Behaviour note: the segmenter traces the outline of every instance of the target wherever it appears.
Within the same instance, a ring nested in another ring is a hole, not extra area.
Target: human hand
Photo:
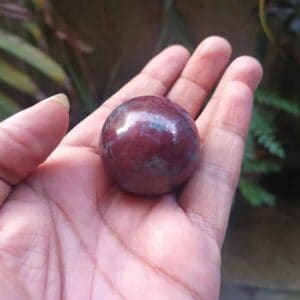
[[[212,37],[203,41],[190,58],[187,50],[180,46],[169,47],[149,62],[142,72],[138,75],[65,136],[68,124],[68,112],[62,95],[54,97],[54,101],[43,101],[2,122],[0,126],[0,292],[2,299],[109,299],[156,299],[188,299],[217,300],[219,293],[221,257],[220,253],[226,229],[232,201],[238,180],[243,154],[245,139],[251,117],[253,92],[261,79],[262,69],[255,59],[248,57],[237,58],[226,68],[231,52],[229,44],[222,38]],[[149,95],[165,95],[185,108],[195,119],[202,142],[200,163],[192,177],[183,188],[179,195],[170,194],[154,199],[150,199],[131,195],[119,189],[105,174],[98,155],[98,143],[101,126],[112,109],[130,97]],[[222,77],[209,102],[201,114],[197,117],[205,99],[221,76]]]

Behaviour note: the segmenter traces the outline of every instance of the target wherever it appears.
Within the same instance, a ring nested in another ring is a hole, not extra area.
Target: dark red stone
[[[151,96],[143,96],[129,100],[115,109],[108,117],[103,127],[100,145],[100,152],[104,168],[111,177],[124,189],[135,194],[150,196],[160,195],[172,191],[183,183],[189,178],[196,167],[199,159],[199,135],[192,118],[183,108],[163,97]]]

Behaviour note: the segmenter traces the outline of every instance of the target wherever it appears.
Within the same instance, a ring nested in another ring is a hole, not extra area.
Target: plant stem
[[[259,17],[262,28],[269,41],[272,43],[274,43],[274,37],[269,26],[268,25],[266,19],[265,4],[265,0],[258,0],[259,10]]]

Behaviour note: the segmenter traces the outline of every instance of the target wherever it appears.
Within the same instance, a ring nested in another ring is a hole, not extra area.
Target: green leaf
[[[35,41],[39,41],[42,37],[42,32],[40,28],[36,22],[34,21],[25,21],[24,23],[23,21],[23,26],[32,36],[35,40]]]
[[[60,65],[47,55],[31,45],[23,39],[12,34],[0,30],[0,48],[8,53],[17,57],[30,65],[50,78],[57,82],[62,83],[67,80],[67,76],[65,72]]]
[[[1,121],[6,118],[15,113],[22,109],[21,108],[14,100],[13,100],[4,94],[0,92],[0,119]]]
[[[259,89],[255,94],[255,98],[257,101],[259,103],[274,107],[275,108],[279,110],[296,116],[300,116],[300,107],[299,103],[297,103],[291,100],[281,97],[276,94],[272,92]]]
[[[79,77],[70,61],[66,58],[65,64],[66,70],[67,70],[71,80],[78,94],[78,99],[83,105],[86,111],[90,113],[90,112],[94,111],[98,104],[92,96],[89,90],[83,80]]]
[[[275,203],[275,196],[267,190],[261,186],[257,184],[246,179],[241,179],[239,183],[239,188],[241,193],[247,202],[254,206],[260,206],[264,204],[268,205],[269,206],[273,206]]]
[[[268,122],[267,118],[264,117],[263,113],[256,108],[255,108],[253,112],[253,117],[250,128],[250,132],[257,138],[258,143],[259,143],[265,147],[270,153],[277,156],[281,158],[284,158],[285,154],[285,152],[281,144],[277,139],[274,133],[274,128],[272,127],[272,123]]]
[[[35,84],[28,75],[17,69],[0,58],[0,81],[1,81],[14,88],[26,94],[33,96],[37,94],[38,90]]]
[[[270,173],[279,172],[281,168],[281,166],[278,162],[269,160],[255,160],[253,161],[249,160],[245,160],[243,164],[243,172],[246,173],[253,173],[266,174]]]

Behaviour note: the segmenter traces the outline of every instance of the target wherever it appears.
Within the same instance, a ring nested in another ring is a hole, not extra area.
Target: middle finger
[[[231,45],[223,38],[214,36],[206,39],[199,45],[183,70],[181,74],[167,95],[168,98],[184,107],[195,119],[202,105],[210,90],[221,76],[228,63],[231,53]]]

